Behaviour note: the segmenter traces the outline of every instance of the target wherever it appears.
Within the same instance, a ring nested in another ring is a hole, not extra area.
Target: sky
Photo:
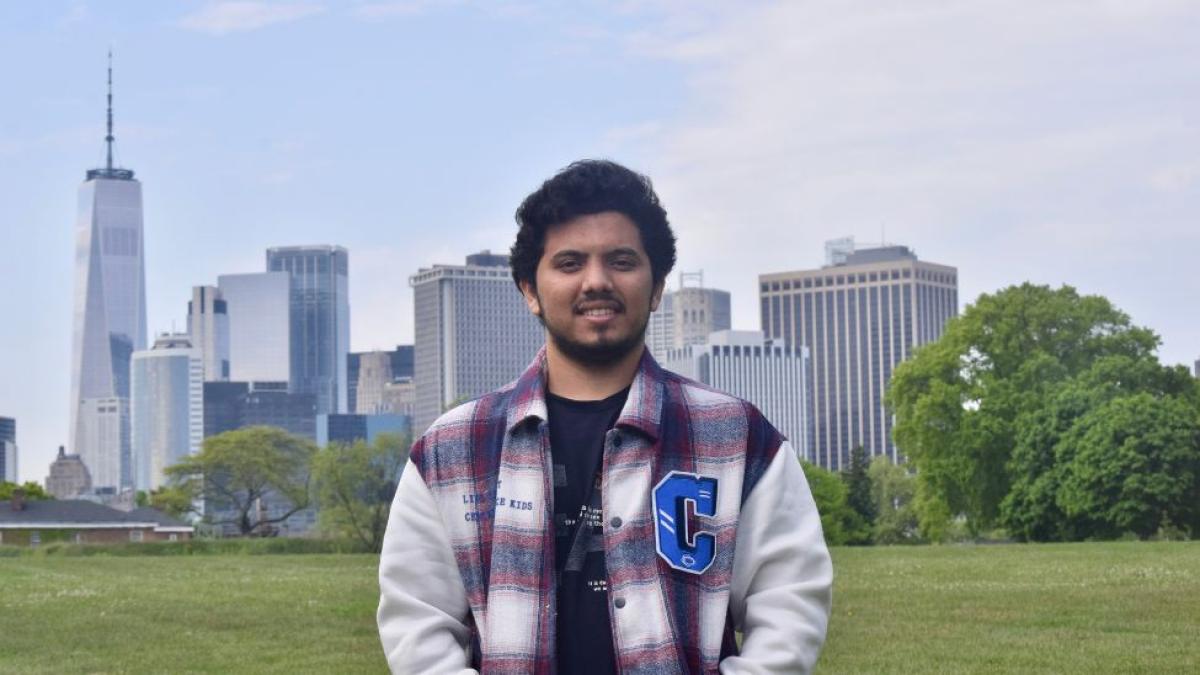
[[[190,288],[227,273],[262,271],[267,246],[338,243],[350,254],[351,349],[359,351],[412,342],[411,273],[435,263],[459,263],[471,251],[506,251],[516,233],[512,214],[522,198],[558,169],[585,156],[613,158],[651,176],[679,238],[679,270],[703,271],[705,285],[733,293],[733,328],[758,329],[757,274],[821,266],[824,240],[853,235],[861,246],[885,241],[910,246],[921,259],[958,267],[961,303],[1025,280],[1102,295],[1160,337],[1163,362],[1189,364],[1200,356],[1200,274],[1200,48],[1200,5],[1193,2],[726,2],[654,0],[598,3],[428,1],[376,2],[58,2],[0,3],[0,260],[0,415],[17,418],[21,480],[43,480],[59,445],[67,442],[75,207],[85,170],[103,164],[106,52],[114,50],[116,159],[143,182],[148,323],[151,333],[185,328]]]

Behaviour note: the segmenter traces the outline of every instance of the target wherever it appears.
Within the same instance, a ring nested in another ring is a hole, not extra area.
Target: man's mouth
[[[617,303],[585,303],[577,308],[576,313],[591,318],[607,318],[615,315],[621,311],[621,306]]]

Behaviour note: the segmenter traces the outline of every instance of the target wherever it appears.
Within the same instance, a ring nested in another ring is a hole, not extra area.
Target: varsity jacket
[[[616,425],[606,436],[602,466],[603,535],[613,644],[621,673],[803,673],[811,670],[823,645],[831,601],[832,567],[811,493],[790,444],[748,403],[661,369],[646,351]],[[555,544],[543,350],[518,381],[444,414],[415,442],[392,504],[380,560],[378,626],[387,661],[395,673],[555,673]],[[733,632],[744,632],[740,651]]]

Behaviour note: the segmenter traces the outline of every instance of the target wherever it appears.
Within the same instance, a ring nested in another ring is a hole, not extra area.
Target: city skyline
[[[1200,236],[1200,131],[1186,121],[1197,107],[1194,33],[1200,18],[1197,8],[1151,2],[1129,7],[1029,7],[1018,15],[993,5],[861,10],[768,5],[591,7],[574,12],[539,4],[495,7],[309,3],[299,9],[273,3],[195,3],[110,7],[51,2],[0,8],[0,57],[33,66],[13,70],[0,150],[5,215],[0,258],[6,281],[37,280],[36,290],[6,294],[0,311],[18,321],[0,340],[0,377],[28,385],[0,396],[0,414],[21,420],[21,478],[39,480],[60,444],[71,445],[62,403],[69,395],[69,369],[52,367],[70,354],[72,188],[81,170],[104,161],[104,54],[114,45],[119,161],[137,167],[146,188],[147,328],[156,332],[182,327],[189,290],[222,274],[261,269],[262,250],[274,246],[327,243],[344,246],[355,255],[351,350],[379,349],[413,341],[411,299],[403,280],[422,266],[484,248],[505,251],[515,233],[511,213],[520,199],[556,169],[581,156],[610,156],[652,176],[680,237],[680,269],[705,269],[707,285],[731,291],[734,329],[757,329],[756,275],[817,266],[821,242],[844,235],[904,242],[925,259],[951,261],[960,271],[960,307],[984,293],[1028,280],[1103,295],[1164,338],[1163,361],[1191,365],[1200,351],[1200,328],[1185,309],[1200,287],[1181,267]]]

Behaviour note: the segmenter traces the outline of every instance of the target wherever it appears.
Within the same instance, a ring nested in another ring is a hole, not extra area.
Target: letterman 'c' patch
[[[689,502],[693,514],[700,518],[713,518],[716,514],[717,479],[678,471],[670,471],[653,490],[652,499],[655,520],[656,548],[659,556],[675,569],[698,575],[703,573],[712,563],[715,557],[715,534],[701,530],[689,532]]]

